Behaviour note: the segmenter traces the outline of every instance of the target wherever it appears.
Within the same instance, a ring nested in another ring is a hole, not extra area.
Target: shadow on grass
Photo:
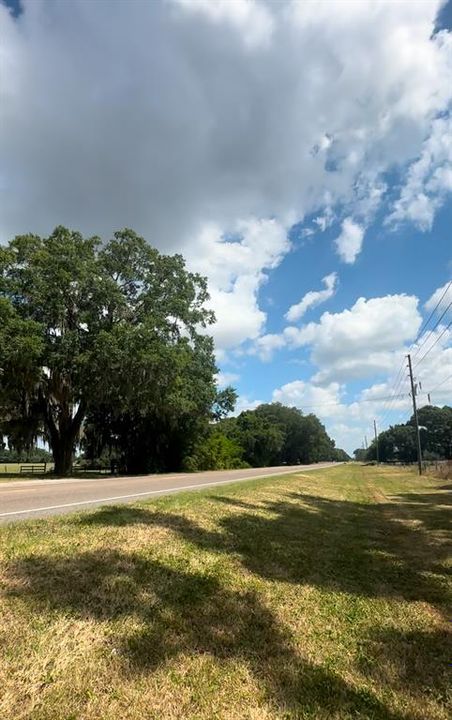
[[[255,510],[262,511],[265,507],[264,503],[258,504],[254,504],[247,502],[239,500],[235,498],[224,496],[218,496],[216,495],[212,498],[215,502],[237,508],[241,508],[247,510]]]
[[[401,508],[408,507],[410,512],[426,528],[432,530],[452,530],[452,493],[450,492],[452,485],[447,485],[437,488],[443,492],[418,494],[414,493],[399,495],[392,498],[396,503],[400,504]]]
[[[451,553],[451,543],[432,544],[430,530],[448,530],[450,521],[450,508],[439,506],[433,502],[443,502],[443,495],[419,496],[415,503],[410,494],[396,503],[362,504],[290,492],[282,502],[268,502],[257,505],[222,496],[211,500],[244,511],[228,513],[220,517],[216,530],[205,530],[185,516],[133,507],[105,507],[79,520],[82,525],[117,525],[142,524],[168,528],[199,548],[220,553],[236,553],[247,569],[265,579],[320,586],[364,596],[379,597],[402,597],[407,600],[423,600],[443,610],[452,600],[447,581],[447,567],[442,563]]]
[[[50,558],[46,556],[31,557],[16,565],[11,580],[10,595],[30,598],[34,606],[59,610],[65,614],[70,612],[84,618],[115,621],[128,617],[141,620],[140,630],[121,637],[121,623],[114,635],[127,674],[149,672],[181,653],[206,654],[221,660],[233,659],[245,663],[255,678],[268,701],[281,711],[298,717],[301,710],[336,715],[339,708],[343,717],[371,718],[375,720],[401,720],[404,716],[394,713],[367,690],[354,688],[333,672],[305,660],[293,648],[289,634],[253,592],[235,592],[225,588],[213,577],[175,570],[138,554],[98,551],[72,557]]]
[[[12,481],[29,480],[33,479],[34,480],[51,479],[57,477],[50,472],[42,473],[30,473],[32,472],[25,473],[13,472],[15,473],[7,472],[0,472],[0,481],[6,481],[4,482]]]
[[[390,686],[396,690],[401,691],[408,689],[420,697],[427,696],[447,707],[452,701],[452,656],[451,633],[445,630],[417,631],[403,633],[394,629],[376,629],[364,641],[359,661],[360,671],[380,685]]]
[[[289,633],[254,593],[231,591],[212,576],[164,566],[143,554],[99,551],[67,557],[32,556],[10,568],[10,593],[28,598],[38,608],[51,608],[101,620],[139,619],[141,627],[131,635],[123,635],[120,640],[125,672],[148,672],[180,653],[205,653],[220,659],[233,658],[245,662],[270,701],[296,718],[305,713],[384,720],[400,720],[415,716],[398,716],[367,691],[350,686],[334,672],[304,659],[294,648]],[[449,508],[442,506],[444,495],[403,495],[393,502],[363,504],[289,492],[282,501],[253,505],[231,497],[209,498],[229,511],[219,517],[215,530],[207,530],[183,515],[127,506],[102,508],[74,521],[81,527],[141,525],[169,529],[200,550],[235,555],[244,567],[262,578],[347,592],[358,596],[391,597],[426,601],[445,614],[451,598],[447,586],[447,569],[443,562],[450,552],[450,544],[432,542],[431,530],[444,529]],[[429,694],[441,701],[446,692],[446,637],[437,633],[377,631],[363,640],[363,654],[356,659],[363,673],[375,675],[382,684],[397,689],[410,685],[412,694],[419,694],[419,688],[429,687]],[[126,631],[118,624],[118,634]]]

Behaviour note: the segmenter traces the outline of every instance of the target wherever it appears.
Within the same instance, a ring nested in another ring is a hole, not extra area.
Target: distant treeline
[[[49,463],[52,462],[52,454],[46,450],[38,447],[33,447],[23,451],[11,450],[0,447],[0,463],[10,463],[45,462]]]
[[[153,428],[153,432],[142,437],[139,455],[142,471],[162,471],[174,468],[173,462],[177,461],[177,469],[193,471],[300,464],[307,464],[322,461],[346,461],[351,459],[345,451],[337,448],[316,416],[311,414],[305,416],[296,408],[287,407],[279,403],[261,404],[257,409],[243,412],[237,417],[226,418],[198,427],[196,433],[185,435],[182,442],[178,428]],[[124,449],[130,437],[128,427],[124,426],[125,435],[116,424],[110,432],[106,423],[87,426],[83,438],[84,462],[91,466],[107,466],[112,464],[119,469],[133,471],[127,462],[129,452]],[[137,450],[130,457],[137,457]],[[138,435],[132,445],[136,446]]]
[[[427,405],[418,410],[418,420],[420,427],[420,433],[423,460],[435,460],[452,459],[452,406],[439,407]],[[378,435],[378,457],[381,462],[397,462],[412,463],[417,460],[417,446],[414,415],[407,423],[392,426]],[[367,451],[363,449],[354,450],[355,459],[363,461],[373,461],[377,459],[377,444],[374,438]]]
[[[305,464],[329,460],[343,461],[351,459],[344,451],[336,448],[334,443],[317,417],[313,414],[305,415],[295,407],[287,407],[279,403],[261,404],[256,409],[243,412],[237,417],[225,418],[212,427],[208,435],[194,447],[193,453],[185,461],[186,469],[201,470],[250,466],[273,466],[285,464],[292,465],[299,463]]]

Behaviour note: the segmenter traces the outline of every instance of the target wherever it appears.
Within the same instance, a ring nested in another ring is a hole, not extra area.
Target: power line
[[[441,297],[427,319],[423,324],[421,328],[418,333],[417,338],[420,338],[422,334],[425,330],[429,323],[431,319],[440,305],[443,299],[452,285],[452,279],[448,284]],[[412,348],[416,341],[415,340],[410,349]]]
[[[447,382],[447,381],[452,379],[452,373],[432,389],[429,392],[430,394],[436,391],[438,387],[440,387]]]
[[[380,421],[380,426],[385,425],[388,417],[392,411],[394,402],[398,400],[410,398],[410,393],[402,393],[398,392],[399,388],[409,379],[402,374],[406,365],[403,359],[401,365],[393,383],[392,394],[385,396],[373,398],[364,398],[360,400],[353,400],[350,405],[355,404],[359,405],[363,403],[372,402],[383,402],[387,405],[382,408],[383,415]],[[418,341],[432,319],[452,284],[451,279],[439,300],[427,319],[423,324],[416,338],[413,342],[410,349],[414,347],[416,342]],[[452,300],[447,306],[434,326],[429,332],[424,340],[417,349],[413,357],[414,358],[425,344],[452,305]],[[301,409],[313,409],[330,406],[335,406],[344,405],[343,401],[304,405],[300,404]],[[452,320],[442,332],[431,346],[418,362],[416,367],[421,363],[449,328],[452,324]],[[433,392],[439,387],[452,377],[451,375],[434,388],[429,392]],[[399,415],[404,415],[408,410],[407,408]],[[425,391],[423,394],[428,395]]]
[[[315,408],[327,406],[332,406],[343,405],[344,403],[342,400],[337,402],[333,402],[321,403],[306,405],[300,403],[301,409],[311,408]],[[370,398],[366,398],[359,400],[353,400],[348,404],[351,405],[355,403],[360,404],[366,402],[379,402],[387,400],[394,396],[387,396],[385,397]],[[398,398],[402,398],[409,397],[409,394],[405,393],[397,396]]]
[[[354,404],[359,405],[363,403],[381,402],[394,399],[407,400],[411,397],[410,393],[399,393],[399,394],[388,396],[372,398],[365,398],[357,400],[352,400],[348,403],[343,401],[337,401],[311,404],[307,405],[300,403],[300,409],[312,409],[331,406],[336,406],[345,405],[347,408]],[[427,391],[422,393],[422,395],[428,395]]]
[[[452,325],[452,321],[449,322],[449,323],[426,352],[418,362],[417,361],[416,367],[420,366],[419,365],[425,358],[439,341],[441,338],[448,330],[451,326]],[[451,304],[452,306],[452,301]]]
[[[386,424],[387,419],[393,408],[394,401],[399,397],[397,393],[403,382],[407,380],[402,374],[405,367],[405,361],[403,359],[400,367],[393,384],[392,390],[392,394],[386,406],[382,408],[383,415],[381,421],[381,425]],[[421,337],[440,306],[444,298],[452,285],[452,280],[450,280],[441,296],[425,322],[422,325],[415,339],[410,347],[409,352],[411,352],[415,345]],[[428,334],[421,345],[417,349],[414,356],[415,358],[418,353],[446,313],[448,309],[452,304],[452,301],[442,314],[440,318],[432,330]]]
[[[382,409],[382,413],[380,417],[380,425],[381,427],[387,424],[389,418],[391,413],[396,409],[395,405],[396,401],[404,397],[405,394],[408,398],[409,395],[399,392],[403,385],[408,379],[403,373],[406,367],[405,364],[405,357],[402,362],[402,365],[396,378],[396,382],[393,388],[393,393],[388,402]],[[399,379],[397,383],[397,377],[401,375],[400,379]]]
[[[429,332],[422,343],[421,344],[417,349],[414,355],[413,356],[413,360],[419,352],[436,329],[447,312],[452,305],[452,301],[451,301],[448,306],[447,306],[434,326]]]
[[[393,395],[389,396],[387,405],[382,408],[383,416],[386,420],[386,417],[390,411],[395,399],[397,399],[397,392],[404,380],[403,373],[405,365],[404,359],[403,359],[397,375],[396,375],[392,389],[392,394]],[[384,423],[382,419],[382,425]]]

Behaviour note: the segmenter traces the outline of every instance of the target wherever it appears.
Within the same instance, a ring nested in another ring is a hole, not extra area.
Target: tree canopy
[[[433,406],[424,406],[418,410],[418,420],[420,427],[420,434],[422,454],[424,459],[452,459],[452,408],[446,405],[442,408]],[[417,450],[415,424],[414,416],[412,416],[407,423],[392,426],[378,435],[379,455],[379,460],[383,462],[393,462],[397,461],[409,463],[417,461]],[[377,456],[376,442],[373,440],[368,450],[361,459],[376,460]]]
[[[130,229],[118,232],[104,245],[97,237],[85,238],[79,233],[58,226],[48,238],[29,235],[17,237],[0,251],[0,382],[1,432],[8,437],[10,447],[32,443],[39,432],[50,442],[57,473],[66,474],[70,471],[74,447],[85,419],[92,436],[96,427],[98,436],[103,433],[95,421],[108,422],[120,445],[129,448],[132,438],[142,448],[144,434],[149,445],[164,426],[185,434],[201,418],[208,418],[215,404],[217,413],[231,405],[235,395],[218,396],[214,378],[216,372],[212,340],[204,331],[215,319],[205,305],[208,298],[206,279],[187,270],[182,256],[164,256]]]
[[[266,466],[286,464],[307,464],[324,460],[339,460],[350,459],[344,451],[336,449],[334,443],[317,417],[313,414],[305,415],[298,408],[285,406],[279,403],[262,404],[255,409],[242,412],[237,418],[225,418],[219,425],[220,431],[242,448],[244,461],[253,466]]]

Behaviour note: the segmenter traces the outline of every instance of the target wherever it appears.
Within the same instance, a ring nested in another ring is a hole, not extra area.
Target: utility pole
[[[374,418],[374,429],[376,448],[376,457],[377,465],[379,462],[379,444],[377,430],[376,421]]]
[[[413,376],[411,359],[411,355],[409,353],[407,356],[411,387],[411,391],[413,407],[413,412],[415,423],[417,445],[418,465],[419,475],[422,475],[422,454],[420,438],[420,433],[418,419],[416,400],[416,391]]]
[[[365,435],[364,438],[364,443],[365,449],[367,452],[368,448],[367,435]]]

